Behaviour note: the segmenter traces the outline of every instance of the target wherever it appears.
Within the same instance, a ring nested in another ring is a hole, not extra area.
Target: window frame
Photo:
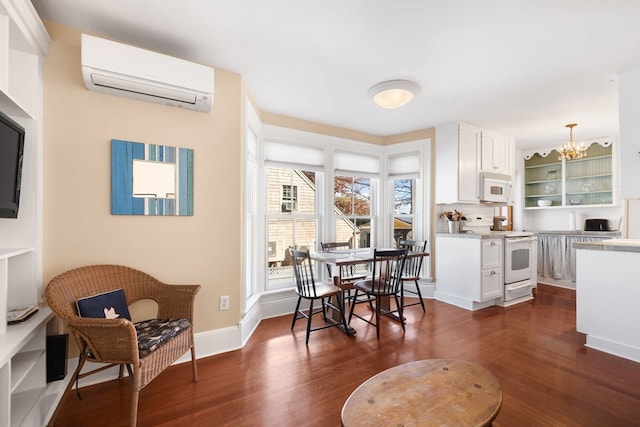
[[[414,217],[414,236],[428,241],[433,219],[428,215],[431,198],[431,186],[429,176],[429,162],[432,140],[428,138],[385,146],[303,131],[272,125],[263,125],[261,143],[262,153],[268,152],[267,144],[272,143],[296,146],[295,154],[280,149],[277,160],[267,160],[263,153],[260,164],[263,178],[260,191],[264,200],[262,208],[263,222],[262,244],[265,248],[260,263],[264,274],[261,288],[262,292],[269,292],[266,281],[268,264],[267,244],[268,235],[265,187],[267,167],[284,167],[305,170],[316,170],[320,172],[316,188],[322,190],[316,202],[316,208],[318,213],[316,246],[311,251],[320,251],[320,241],[335,241],[335,222],[338,216],[334,214],[333,189],[335,175],[347,175],[371,178],[372,195],[371,208],[371,247],[390,247],[393,243],[393,192],[388,183],[399,178],[399,175],[388,176],[387,172],[389,157],[416,153],[419,157],[419,178],[416,184],[416,203]],[[358,171],[343,167],[336,169],[334,160],[337,153],[344,152],[356,156],[365,156],[369,160],[379,161],[379,170],[375,173]],[[322,151],[321,156],[313,155],[309,157],[315,165],[300,164],[300,153],[304,153],[305,149]],[[427,277],[429,268],[423,268],[423,275]],[[295,286],[292,279],[291,287]]]

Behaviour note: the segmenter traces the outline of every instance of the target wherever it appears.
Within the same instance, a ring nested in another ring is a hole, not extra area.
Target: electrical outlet
[[[228,310],[229,308],[229,296],[220,296],[219,301],[219,310]]]

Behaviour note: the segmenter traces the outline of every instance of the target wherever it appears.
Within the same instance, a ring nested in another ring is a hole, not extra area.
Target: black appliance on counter
[[[610,231],[610,228],[608,219],[586,219],[585,222],[584,231]]]

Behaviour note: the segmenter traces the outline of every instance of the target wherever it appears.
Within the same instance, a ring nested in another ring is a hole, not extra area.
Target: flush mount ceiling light
[[[390,109],[398,108],[410,102],[412,98],[420,92],[420,87],[417,83],[407,80],[389,80],[377,84],[369,89],[369,94],[377,105],[383,108]]]
[[[574,143],[573,136],[573,127],[577,126],[576,122],[565,126],[570,129],[570,137],[569,141],[563,144],[559,151],[559,160],[569,160],[580,159],[586,156],[586,151],[587,149],[582,142],[579,147]]]

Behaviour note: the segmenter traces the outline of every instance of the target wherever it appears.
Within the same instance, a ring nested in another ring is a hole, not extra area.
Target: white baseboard
[[[640,362],[640,347],[625,344],[605,339],[591,335],[587,335],[585,346],[591,348],[611,354],[637,362]]]
[[[292,314],[297,300],[297,295],[292,289],[277,291],[262,294],[258,302],[248,309],[240,323],[234,326],[195,333],[196,356],[198,359],[239,349],[244,346],[263,319]],[[80,387],[82,387],[116,379],[119,371],[117,367],[113,367],[80,380]],[[434,298],[435,288],[434,283],[421,283],[420,288],[423,298]],[[76,368],[78,362],[77,358],[67,359],[68,367],[68,376],[72,375]],[[82,372],[86,372],[101,366],[101,364],[87,362],[83,368]],[[189,362],[191,358],[190,353],[186,353],[173,364]]]
[[[569,289],[576,290],[576,283],[569,280],[563,279],[556,279],[544,276],[537,276],[537,283],[549,285]]]
[[[248,309],[242,321],[235,326],[195,333],[195,341],[196,355],[198,359],[239,349],[243,347],[256,329],[262,319],[290,314],[294,311],[297,295],[291,290],[262,294],[258,303]],[[118,377],[119,367],[113,367],[80,380],[80,387],[91,385],[115,379]],[[78,358],[67,359],[68,369],[68,376],[71,376],[77,367]],[[87,362],[83,368],[82,372],[86,372],[104,365],[100,364]],[[190,362],[191,357],[188,351],[173,364]]]
[[[465,309],[473,311],[478,310],[492,306],[496,305],[496,299],[492,299],[487,301],[482,302],[478,302],[474,301],[454,295],[442,292],[436,290],[434,295],[436,300],[444,302]]]

